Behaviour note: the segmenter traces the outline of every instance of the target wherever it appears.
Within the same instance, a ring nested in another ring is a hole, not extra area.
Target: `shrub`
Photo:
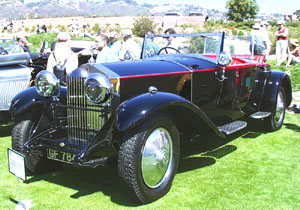
[[[144,37],[145,34],[149,31],[154,31],[156,26],[152,20],[146,17],[142,17],[140,18],[135,20],[133,24],[134,26],[132,30],[133,34],[140,37]]]
[[[238,36],[244,36],[244,32],[240,30],[238,33]]]
[[[94,34],[98,34],[97,33],[100,29],[99,23],[98,25],[97,23],[92,27],[92,32],[93,30]]]
[[[232,35],[237,35],[238,33],[239,32],[235,29],[233,30],[232,31]]]
[[[31,32],[35,32],[36,30],[36,26],[34,25],[32,25]]]

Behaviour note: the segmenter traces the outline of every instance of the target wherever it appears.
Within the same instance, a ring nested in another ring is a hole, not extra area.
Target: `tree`
[[[150,31],[154,31],[154,30],[156,26],[152,20],[146,17],[142,17],[140,18],[135,20],[133,24],[134,26],[132,30],[133,34],[134,34],[140,37],[144,37],[145,34]]]
[[[255,18],[259,9],[259,8],[255,0],[228,0],[226,3],[226,7],[228,10],[227,14],[228,19],[237,22],[241,22],[245,20]]]

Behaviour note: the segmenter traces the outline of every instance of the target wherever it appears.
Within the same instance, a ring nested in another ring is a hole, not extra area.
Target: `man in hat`
[[[128,60],[133,60],[140,59],[141,57],[141,48],[139,44],[133,40],[132,35],[133,35],[131,29],[125,29],[123,32],[123,38],[124,42],[122,47],[119,53],[119,58],[121,61]]]
[[[118,57],[116,55],[108,46],[109,42],[109,39],[106,35],[102,34],[101,34],[96,37],[97,48],[100,52],[97,54],[96,63],[106,63],[115,62],[119,61]]]
[[[266,59],[268,59],[271,47],[271,42],[269,36],[268,28],[269,24],[267,21],[261,21],[261,30],[260,28],[263,38],[263,39],[266,45],[266,49],[264,55],[265,53]]]
[[[288,40],[288,30],[285,26],[285,24],[284,20],[279,20],[277,23],[278,27],[279,26],[277,31],[275,33],[276,38],[277,36],[276,47],[276,58],[277,62],[276,66],[280,66],[287,58]]]
[[[288,60],[286,66],[287,68],[290,64],[295,63],[300,63],[300,50],[299,43],[298,39],[290,39],[290,45],[291,43],[290,51],[288,56]]]
[[[121,42],[120,42],[118,33],[115,31],[113,31],[108,34],[109,40],[109,45],[108,45],[111,49],[116,55],[117,56],[119,56],[119,53],[122,46]]]
[[[257,55],[263,55],[265,52],[267,48],[266,39],[265,41],[262,33],[260,23],[256,23],[253,25],[253,29],[250,33],[250,50],[252,54]]]

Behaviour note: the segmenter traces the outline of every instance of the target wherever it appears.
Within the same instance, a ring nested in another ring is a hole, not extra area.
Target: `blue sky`
[[[256,0],[257,3],[259,7],[259,13],[265,13],[269,14],[272,13],[291,14],[297,10],[298,9],[300,9],[300,1],[298,0]],[[146,3],[159,4],[157,5],[164,4],[168,4],[172,3],[177,4],[184,4],[197,5],[205,8],[212,9],[217,9],[223,11],[225,11],[226,0],[136,0],[137,3]]]

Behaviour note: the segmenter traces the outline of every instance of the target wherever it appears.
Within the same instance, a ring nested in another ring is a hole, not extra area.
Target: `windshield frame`
[[[143,43],[142,48],[141,58],[144,59],[146,58],[146,53],[147,41],[150,39],[158,38],[159,37],[163,38],[176,37],[214,37],[218,37],[219,43],[218,42],[218,47],[216,51],[216,57],[220,56],[219,55],[223,50],[225,33],[224,32],[208,33],[204,32],[202,33],[196,33],[184,34],[180,33],[176,34],[145,34]]]

